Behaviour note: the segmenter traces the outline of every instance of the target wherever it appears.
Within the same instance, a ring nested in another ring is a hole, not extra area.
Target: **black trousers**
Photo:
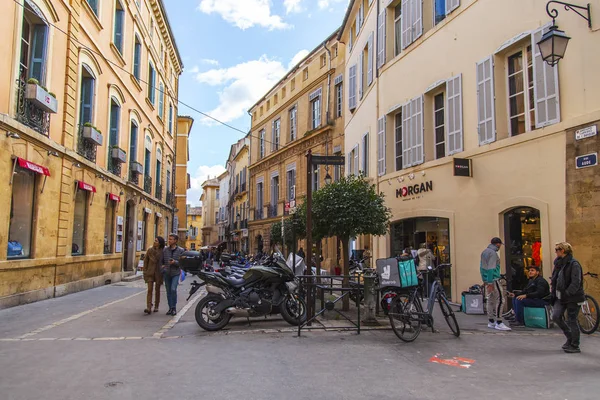
[[[576,303],[561,304],[559,300],[557,300],[554,305],[552,319],[562,330],[568,341],[570,341],[573,346],[578,347],[580,344],[580,329],[578,321],[578,317],[580,310],[580,306]],[[567,314],[567,319],[565,322],[565,309]]]

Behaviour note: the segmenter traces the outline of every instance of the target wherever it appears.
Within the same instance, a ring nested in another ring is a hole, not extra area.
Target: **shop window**
[[[88,209],[88,192],[84,190],[77,190],[75,197],[74,215],[73,222],[72,256],[84,255],[86,243],[85,238],[86,225]]]
[[[105,222],[104,245],[104,253],[109,254],[113,252],[113,245],[115,218],[115,208],[116,201],[108,200],[105,213]]]
[[[526,286],[528,281],[527,270],[528,266],[538,266],[542,270],[543,263],[541,250],[542,246],[541,231],[541,222],[539,210],[529,207],[518,207],[508,211],[504,215],[505,239],[505,254],[507,285],[509,290],[521,290]]]
[[[35,176],[33,172],[17,167],[13,176],[12,189],[12,194],[10,212],[10,219],[7,256],[9,259],[16,258],[27,258],[31,257],[31,250],[34,214],[35,188]]]

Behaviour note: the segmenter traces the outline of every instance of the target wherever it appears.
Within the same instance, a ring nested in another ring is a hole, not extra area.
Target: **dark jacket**
[[[558,259],[554,265],[559,267],[556,276],[556,291],[560,293],[560,301],[562,304],[575,303],[579,303],[585,301],[583,286],[583,272],[580,263],[571,255],[567,255],[561,259]]]
[[[538,275],[538,277],[534,279],[529,279],[528,283],[522,292],[522,294],[525,294],[527,299],[542,299],[546,297],[550,294],[550,289],[548,283],[542,276]]]
[[[180,274],[179,259],[185,250],[177,245],[174,250],[168,246],[163,249],[163,254],[165,270],[171,277],[177,276]],[[170,262],[172,258],[175,262],[171,266]]]

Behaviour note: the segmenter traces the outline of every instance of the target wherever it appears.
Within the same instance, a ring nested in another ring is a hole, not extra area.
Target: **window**
[[[394,121],[395,127],[394,125],[395,141],[395,170],[398,171],[403,169],[403,142],[402,125],[403,121],[402,116],[402,109],[394,116]]]
[[[262,219],[263,211],[264,200],[263,196],[264,196],[263,186],[263,182],[259,182],[257,185],[257,210],[256,208],[257,214],[257,218],[255,219]]]
[[[296,169],[291,169],[287,171],[287,197],[288,201],[290,200],[294,200],[295,198],[296,172]]]
[[[166,176],[166,190],[167,192],[171,192],[171,173],[172,167],[170,161],[167,161]]]
[[[326,55],[324,54],[323,53],[320,57],[320,67],[322,68],[326,66]]]
[[[413,99],[402,107],[403,124],[402,129],[403,139],[402,143],[403,159],[403,168],[409,167],[423,163],[424,158],[423,149],[423,95]]]
[[[92,122],[93,118],[93,107],[95,84],[95,79],[90,68],[84,63],[82,66],[81,95],[80,104],[80,112],[79,121],[81,128],[85,122]]]
[[[152,63],[152,62],[149,63],[148,84],[148,98],[150,101],[153,106],[155,103],[155,85],[156,75],[154,67]]]
[[[262,117],[264,113],[263,106],[261,106],[260,109],[260,116]]]
[[[277,215],[277,207],[279,200],[279,176],[273,176],[271,179],[271,207],[275,210],[273,215]]]
[[[444,99],[444,93],[440,93],[434,97],[434,135],[435,157],[437,159],[445,157],[445,122]]]
[[[190,244],[191,248],[192,251],[196,250],[196,244],[194,243],[192,243]]]
[[[436,25],[440,22],[446,18],[446,0],[434,0],[434,22]]]
[[[367,45],[365,49],[365,55],[366,59],[365,64],[367,64],[362,67],[366,69],[366,86],[370,86],[373,81],[373,45],[374,35],[372,31],[368,38]]]
[[[423,7],[422,0],[402,0],[402,7],[403,11],[401,19],[401,29],[402,27],[401,40],[402,44],[401,48],[404,49],[420,37],[423,33]]]
[[[282,100],[283,99],[285,99],[286,95],[286,89],[287,88],[283,87],[281,93]]]
[[[192,220],[195,221],[196,221],[196,215],[192,215]]]
[[[154,20],[151,16],[150,18],[150,24],[149,35],[151,39],[153,39],[154,33]]]
[[[40,12],[33,9],[27,1],[25,4],[22,25],[20,68],[20,78],[25,81],[29,78],[33,78],[39,81],[41,85],[44,85],[45,81],[48,32],[48,27],[45,22],[45,18]]]
[[[110,106],[110,126],[109,145],[109,149],[119,146],[119,136],[120,114],[120,106],[116,99],[112,96]]]
[[[290,83],[290,89],[291,91],[295,90],[295,78],[292,78],[292,79]]]
[[[132,120],[130,126],[130,139],[129,154],[129,158],[130,164],[137,161],[137,152],[138,130],[138,126],[136,122]]]
[[[168,130],[169,134],[172,134],[173,132],[173,108],[172,104],[169,104],[169,108],[168,123]]]
[[[495,98],[493,76],[493,59],[491,55],[477,64],[476,78],[477,84],[478,135],[480,145],[488,144],[495,141],[496,137],[495,127],[494,98]]]
[[[315,164],[312,176],[312,188],[313,192],[319,190],[320,168],[320,166]]]
[[[362,166],[361,170],[367,177],[369,173],[368,168],[369,143],[369,135],[367,132],[364,136],[363,134],[362,143]]]
[[[355,25],[353,24],[350,28],[348,42],[348,52],[350,52],[352,50],[354,37]]]
[[[220,189],[216,189],[215,196],[216,200],[219,200],[220,193]]]
[[[152,142],[151,138],[148,136],[146,136],[145,143],[145,155],[144,159],[145,165],[144,172],[144,176],[148,178],[151,176],[151,160]]]
[[[312,129],[318,128],[321,124],[321,97],[322,89],[320,88],[310,93],[309,97],[311,112],[311,125]]]
[[[75,200],[73,224],[72,254],[72,255],[77,256],[85,254],[85,236],[87,216],[88,206],[88,191],[78,189],[75,196]]]
[[[394,57],[400,54],[402,47],[402,5],[400,2],[394,9]]]
[[[303,80],[307,80],[309,76],[308,72],[308,68],[305,68],[303,71]]]
[[[280,141],[280,137],[281,119],[276,119],[278,120],[273,121],[272,134],[272,145],[270,150],[275,151],[279,150]]]
[[[98,1],[100,0],[86,0],[93,12],[98,16]]]
[[[533,64],[531,46],[526,46],[528,47],[508,57],[508,89],[510,129],[511,137],[535,129],[534,85],[533,76]]]
[[[385,64],[386,60],[386,26],[387,10],[385,9],[378,15],[377,28],[377,68],[381,68]]]
[[[17,258],[27,258],[31,257],[32,238],[34,217],[35,183],[35,174],[31,171],[21,168],[17,166],[14,172],[12,184],[12,193],[10,211],[10,217],[8,241],[7,256],[8,259]]]
[[[349,98],[348,100],[349,110],[355,110],[357,105],[356,94],[356,78],[357,80],[356,72],[357,67],[355,63],[354,65],[350,66],[349,71],[349,85],[348,94]]]
[[[340,83],[335,86],[336,100],[336,117],[338,118],[342,116],[343,106],[343,85],[344,84]]]
[[[270,100],[267,100],[266,104],[266,108],[267,112],[270,110]]]
[[[265,129],[262,129],[259,134],[259,158],[263,158],[265,155]]]
[[[159,85],[159,95],[158,114],[160,119],[163,120],[164,114],[164,86],[162,82],[160,82]]]
[[[378,119],[377,147],[377,151],[378,157],[377,156],[378,165],[378,176],[383,176],[386,172],[386,117],[384,116]]]
[[[358,146],[357,144],[349,154],[348,152],[348,168],[347,175],[358,175],[359,171],[358,170],[359,168],[358,163],[359,159],[358,152]]]
[[[297,108],[295,105],[293,108],[289,110],[290,131],[290,141],[294,141],[296,139],[297,135]]]
[[[162,176],[162,152],[160,148],[157,148],[156,155],[156,176],[155,174],[156,187],[155,196],[158,197],[162,197],[161,174]]]
[[[274,101],[274,105],[278,104],[278,96],[276,93],[274,96],[274,100],[272,101]]]
[[[114,27],[114,36],[113,41],[115,46],[122,55],[123,53],[123,44],[124,22],[125,12],[119,0],[117,0],[115,4]]]
[[[338,46],[337,44],[333,46],[332,51],[333,55],[331,56],[334,58],[338,56],[338,51],[339,53]]]
[[[141,66],[141,55],[142,47],[139,39],[137,35],[135,37],[134,48],[134,52],[133,73],[134,77],[139,81],[141,78],[140,74]]]
[[[114,221],[115,217],[115,201],[109,200],[106,207],[105,214],[105,222],[104,245],[104,253],[109,254],[113,252]]]

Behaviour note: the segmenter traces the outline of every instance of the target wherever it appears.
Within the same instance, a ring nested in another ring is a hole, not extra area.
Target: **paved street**
[[[304,333],[300,339],[280,317],[253,320],[250,326],[243,320],[234,320],[227,331],[212,333],[203,332],[194,322],[193,307],[174,318],[164,315],[166,304],[161,305],[161,312],[150,316],[143,315],[145,296],[143,281],[111,285],[55,299],[0,311],[0,386],[3,399],[165,399],[399,399],[476,398],[486,395],[503,398],[576,399],[597,399],[600,352],[600,337],[584,337],[581,355],[566,355],[559,349],[565,339],[556,331],[525,330],[506,333],[498,333],[484,329],[485,317],[461,316],[461,325],[466,332],[457,340],[441,324],[439,333],[424,332],[413,344],[401,343],[390,330],[364,331],[359,335],[352,332],[315,331]],[[180,309],[185,306],[185,294],[191,278],[180,286]]]

